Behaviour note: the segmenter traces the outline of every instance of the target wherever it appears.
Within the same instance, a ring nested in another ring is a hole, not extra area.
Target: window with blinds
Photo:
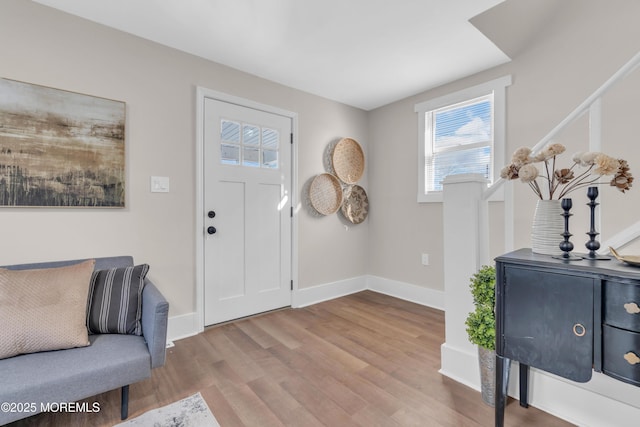
[[[450,175],[472,173],[481,174],[491,182],[493,181],[492,153],[493,149],[493,92],[491,94],[425,112],[425,142],[425,168],[425,192],[442,192],[442,182],[445,177]]]
[[[487,178],[489,186],[493,185],[505,163],[506,88],[511,85],[511,76],[507,75],[484,83],[421,102],[415,105],[414,111],[418,114],[418,192],[417,199],[418,203],[443,202],[443,180],[448,176],[456,174],[480,174]],[[499,187],[491,196],[491,200],[502,200],[504,193]]]

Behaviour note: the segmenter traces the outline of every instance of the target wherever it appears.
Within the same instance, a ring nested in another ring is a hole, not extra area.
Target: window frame
[[[473,100],[493,93],[493,130],[492,169],[494,180],[500,175],[500,168],[505,164],[506,102],[506,89],[511,83],[511,76],[507,75],[484,83],[436,98],[416,104],[414,110],[418,115],[418,186],[417,203],[423,203],[442,202],[442,191],[425,192],[426,170],[427,142],[426,138],[428,130],[426,117],[427,113],[441,108]],[[504,200],[504,193],[501,187],[489,200]]]

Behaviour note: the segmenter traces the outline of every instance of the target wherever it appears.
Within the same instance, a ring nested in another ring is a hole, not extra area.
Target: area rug
[[[137,417],[116,425],[115,427],[133,427],[137,426],[148,427],[220,427],[220,426],[199,392],[193,395],[179,401],[157,409],[149,411]]]

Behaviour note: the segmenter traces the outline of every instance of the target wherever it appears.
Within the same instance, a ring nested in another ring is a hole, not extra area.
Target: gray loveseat
[[[128,414],[128,397],[129,385],[150,377],[152,368],[163,366],[165,359],[168,313],[168,303],[153,283],[145,279],[142,294],[142,336],[122,334],[101,334],[89,335],[90,346],[18,355],[0,360],[0,401],[3,405],[0,415],[0,425],[33,415],[47,409],[47,405],[73,402],[118,388],[122,390],[121,418],[125,419]],[[133,258],[129,256],[96,258],[94,270],[106,270],[112,268],[133,266]],[[7,266],[2,267],[11,270],[40,269],[73,265],[85,260],[64,261]]]

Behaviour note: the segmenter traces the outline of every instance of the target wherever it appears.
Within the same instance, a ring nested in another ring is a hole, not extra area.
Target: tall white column
[[[445,292],[445,342],[441,347],[441,373],[476,389],[480,388],[479,372],[476,346],[471,344],[468,340],[465,323],[466,318],[473,309],[473,302],[469,287],[471,276],[484,264],[488,263],[488,205],[482,194],[487,187],[487,180],[480,174],[463,174],[446,177],[443,183],[444,282]]]

